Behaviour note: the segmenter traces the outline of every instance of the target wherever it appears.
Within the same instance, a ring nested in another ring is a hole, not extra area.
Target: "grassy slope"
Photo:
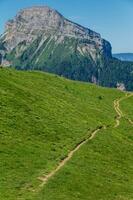
[[[125,101],[122,101],[121,104],[121,109],[123,110],[123,114],[124,114],[126,118],[130,118],[133,122],[133,96],[131,97]]]
[[[38,188],[40,183],[37,179],[37,177],[49,172],[57,165],[62,158],[66,156],[69,151],[87,135],[89,129],[91,131],[102,124],[110,125],[114,125],[114,118],[116,114],[113,108],[113,100],[122,96],[121,92],[111,89],[107,89],[88,84],[70,81],[56,76],[37,72],[21,72],[13,70],[0,69],[0,142],[0,169],[1,173],[0,182],[0,200],[12,200],[17,199],[26,200],[35,198],[36,199],[70,199],[70,195],[73,199],[104,199],[100,187],[105,188],[103,192],[108,195],[108,199],[113,199],[115,191],[121,193],[112,186],[111,189],[107,183],[108,179],[102,173],[106,172],[109,177],[109,182],[115,181],[118,189],[126,183],[129,190],[125,189],[126,195],[130,197],[131,171],[127,172],[126,181],[122,183],[120,179],[124,172],[120,169],[125,167],[130,167],[131,161],[127,156],[127,148],[129,148],[128,156],[130,157],[132,149],[131,144],[127,147],[125,143],[120,143],[124,136],[127,144],[131,143],[132,138],[127,139],[128,135],[123,135],[124,128],[127,129],[125,122],[121,129],[113,131],[111,129],[105,133],[100,134],[95,140],[83,147],[57,176],[52,180],[48,184],[44,190],[38,194],[28,190],[31,188]],[[123,147],[125,150],[125,156],[121,159]],[[122,162],[123,158],[126,163],[124,166]],[[116,155],[115,147],[117,147],[118,152]],[[92,190],[96,190],[95,197]],[[115,166],[119,164],[119,168]],[[115,173],[117,177],[115,180]],[[128,131],[129,135],[131,130]]]
[[[35,196],[34,200],[70,200],[68,199],[77,200],[93,200],[91,199],[98,200],[133,200],[133,166],[132,168],[133,160],[132,156],[133,154],[133,137],[131,136],[132,132],[132,127],[129,128],[125,121],[123,121],[123,125],[118,129],[112,131],[111,129],[102,131],[100,135],[90,142],[85,145],[79,150],[68,164],[53,178],[49,182],[40,193]]]

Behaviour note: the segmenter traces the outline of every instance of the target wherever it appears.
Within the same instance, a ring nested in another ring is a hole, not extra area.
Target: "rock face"
[[[54,10],[48,7],[34,7],[26,9],[25,9],[19,12],[13,20],[9,20],[6,24],[5,32],[3,36],[3,40],[4,40],[7,51],[10,51],[14,49],[18,45],[22,42],[25,41],[27,45],[31,44],[37,37],[41,35],[42,36],[42,40],[45,40],[47,37],[52,36],[56,41],[58,36],[58,42],[63,42],[65,37],[79,39],[83,39],[88,41],[89,43],[85,44],[83,49],[81,49],[82,53],[89,51],[89,53],[92,53],[92,58],[97,50],[98,49],[101,53],[109,51],[108,52],[109,56],[111,55],[111,48],[110,44],[101,38],[100,34],[97,33],[81,26],[70,21],[64,18],[61,14]],[[80,48],[79,51],[80,53]]]
[[[22,10],[18,13],[14,19],[10,20],[6,23],[5,32],[0,38],[0,64],[5,65],[10,65],[14,66],[18,69],[33,69],[46,71],[60,75],[72,79],[92,82],[96,84],[113,87],[117,87],[117,81],[124,84],[123,79],[117,80],[114,77],[114,81],[110,79],[112,78],[107,76],[114,76],[114,71],[110,74],[110,65],[115,62],[112,56],[110,43],[102,38],[99,33],[97,33],[89,29],[70,21],[63,17],[60,13],[55,10],[45,6],[40,7],[33,7]],[[130,70],[132,69],[130,66]]]
[[[117,83],[117,89],[122,90],[120,91],[125,91],[125,85],[122,83]]]

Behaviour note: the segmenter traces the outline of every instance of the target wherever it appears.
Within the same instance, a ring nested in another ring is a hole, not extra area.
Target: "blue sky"
[[[15,16],[18,11],[23,8],[35,5],[47,5],[51,7],[56,9],[66,17],[80,24],[98,32],[102,35],[102,37],[110,41],[113,48],[113,52],[133,52],[133,0],[0,0],[0,33],[2,33],[4,29],[4,25],[7,20]]]

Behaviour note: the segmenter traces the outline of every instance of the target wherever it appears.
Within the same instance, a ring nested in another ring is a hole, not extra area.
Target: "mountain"
[[[89,61],[93,64],[99,59],[100,59],[100,55],[111,57],[111,47],[109,43],[101,38],[100,34],[94,32],[90,30],[72,22],[66,19],[60,14],[56,11],[48,7],[31,7],[33,8],[24,9],[18,13],[14,20],[7,21],[5,33],[1,37],[1,49],[5,49],[7,53],[6,58],[8,60],[16,66],[27,69],[32,68],[40,69],[45,70],[53,70],[50,68],[59,68],[55,64],[61,63],[65,62],[65,61],[69,63],[69,60],[78,60],[78,62],[82,62],[83,57],[89,57]]]
[[[51,74],[33,71],[21,71],[12,69],[0,68],[0,200],[14,200],[18,199],[25,200],[60,200],[76,199],[85,200],[95,200],[104,199],[108,200],[117,199],[132,199],[133,183],[132,185],[133,175],[132,170],[133,156],[133,146],[132,127],[131,123],[133,119],[133,108],[132,103],[133,99],[130,95],[115,89],[104,88],[88,83],[84,83],[68,80]],[[45,177],[55,170],[61,164],[62,166],[46,184],[44,184]],[[63,165],[63,163],[68,154],[71,159]],[[119,114],[120,110],[123,114],[123,117]],[[69,154],[75,150],[75,154]],[[92,140],[88,140],[91,136]],[[97,130],[96,134],[93,133]]]
[[[113,54],[113,58],[114,57],[122,61],[132,61],[133,63],[133,53],[121,53],[117,54]]]
[[[117,87],[117,85],[123,85],[126,90],[133,90],[133,63],[121,62],[116,59],[112,58],[111,47],[110,43],[102,38],[99,34],[89,29],[77,24],[70,21],[63,17],[60,13],[53,9],[43,6],[45,7],[33,7],[22,10],[17,14],[15,18],[7,22],[4,34],[0,38],[0,61],[1,65],[9,66],[13,66],[17,69],[22,69],[29,70],[33,69],[38,70],[42,70],[47,72],[54,73],[66,77],[70,79],[83,81],[90,82],[104,86],[113,87]]]

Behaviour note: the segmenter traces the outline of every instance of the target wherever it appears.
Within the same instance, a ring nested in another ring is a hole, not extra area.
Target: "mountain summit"
[[[9,20],[6,24],[6,28],[5,33],[3,36],[5,44],[7,51],[11,51],[12,50],[18,45],[22,42],[24,42],[28,45],[30,44],[36,39],[40,36],[40,46],[50,37],[58,44],[64,42],[65,38],[65,37],[77,39],[86,39],[88,42],[86,46],[85,44],[83,49],[82,45],[77,48],[78,52],[83,54],[86,53],[91,54],[93,58],[96,57],[96,53],[98,49],[102,54],[105,49],[105,53],[106,52],[105,48],[107,47],[110,54],[111,49],[110,45],[106,41],[101,38],[100,34],[88,29],[81,26],[66,19],[59,13],[57,11],[46,6],[42,6],[44,7],[33,7],[22,10],[16,15],[15,19],[11,20]]]
[[[121,62],[112,58],[111,47],[110,43],[103,39],[100,34],[93,31],[89,29],[77,24],[65,18],[57,11],[46,6],[39,6],[24,9],[19,12],[14,19],[10,20],[6,23],[5,32],[0,38],[0,63],[3,65],[12,65],[19,69],[33,69],[46,71],[64,76],[71,79],[78,80],[87,81],[102,85],[107,86],[115,87],[122,82],[126,88],[126,84],[123,79],[119,77],[114,80],[113,76],[111,79],[107,76],[112,76],[111,72],[109,75],[108,69],[110,72],[110,61]],[[127,73],[130,73],[131,69],[127,69]],[[126,68],[131,68],[131,66]]]

